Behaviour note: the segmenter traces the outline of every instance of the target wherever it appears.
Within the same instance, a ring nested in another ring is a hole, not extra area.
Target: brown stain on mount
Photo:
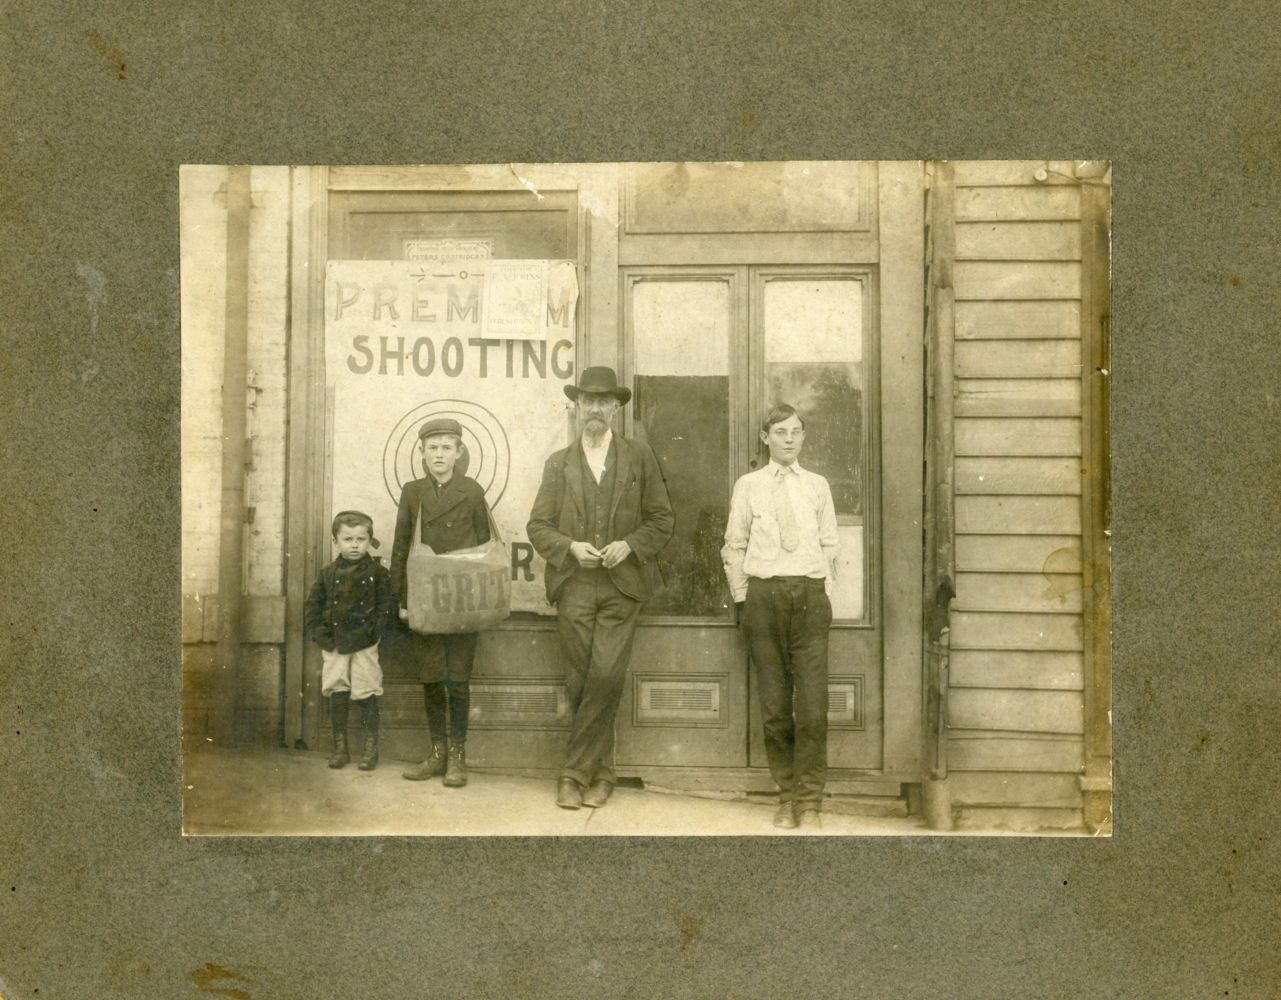
[[[117,68],[117,79],[122,81],[126,80],[126,54],[95,30],[91,28],[82,30],[84,35],[99,54],[112,63]]]
[[[674,922],[681,936],[679,947],[681,951],[685,951],[701,933],[703,928],[702,921],[683,912],[675,907],[671,907],[670,912]]]
[[[227,980],[252,986],[258,985],[257,980],[216,964],[208,963],[187,973],[187,977],[199,991],[222,995],[235,1000],[252,1000],[251,993],[234,985],[214,985],[220,981]]]

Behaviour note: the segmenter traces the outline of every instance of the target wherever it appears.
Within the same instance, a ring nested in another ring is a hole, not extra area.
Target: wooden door
[[[469,259],[578,259],[581,229],[575,192],[395,190],[391,191],[333,191],[329,197],[327,257],[331,260],[449,260],[453,267],[466,268]],[[559,657],[548,621],[532,614],[521,615],[482,636],[474,669],[468,751],[473,764],[508,767],[555,766],[568,724]],[[384,754],[391,759],[418,759],[424,751],[426,722],[416,654],[408,633],[399,625],[379,645],[384,675],[382,718]],[[386,562],[391,554],[391,525],[377,527],[386,543],[380,553]],[[561,371],[572,370],[573,354],[556,355]],[[327,717],[318,728],[321,746],[329,739]],[[318,664],[310,664],[308,681],[318,686]],[[323,698],[316,704],[317,718],[328,710]],[[523,557],[513,544],[515,563]],[[574,328],[581,331],[581,309]],[[530,352],[520,352],[526,366]]]
[[[633,266],[623,270],[624,351],[632,366],[631,433],[650,442],[663,468],[676,517],[675,536],[658,558],[667,587],[644,608],[629,692],[630,725],[619,747],[624,765],[764,767],[762,733],[743,640],[737,627],[720,555],[734,480],[769,460],[759,437],[759,416],[777,401],[795,404],[808,425],[802,465],[826,476],[834,491],[841,543],[840,574],[832,592],[835,620],[831,646],[829,739],[831,766],[875,770],[882,766],[881,648],[876,534],[879,497],[876,310],[871,268],[839,265],[711,266],[706,265]],[[818,324],[822,329],[798,331],[797,323]]]

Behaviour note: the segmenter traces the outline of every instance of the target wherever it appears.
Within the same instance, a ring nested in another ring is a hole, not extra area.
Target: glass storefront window
[[[667,585],[643,610],[644,616],[725,617],[730,602],[720,555],[728,512],[730,336],[733,303],[730,283],[723,279],[677,279],[660,277],[638,280],[631,288],[630,315],[634,370],[632,411],[636,436],[650,443],[663,470],[675,514],[675,534],[658,558]]]
[[[784,277],[766,276],[763,286],[766,409],[780,402],[794,405],[805,423],[806,435],[800,461],[802,466],[825,477],[831,487],[839,525],[840,551],[837,582],[832,595],[835,617],[846,619],[864,618],[865,567],[864,528],[866,509],[866,379],[863,344],[864,284],[855,277]],[[767,452],[761,451],[761,461],[767,461]]]

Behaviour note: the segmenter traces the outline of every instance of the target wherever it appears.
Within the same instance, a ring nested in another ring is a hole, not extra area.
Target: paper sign
[[[425,476],[417,433],[426,420],[448,416],[462,425],[465,452],[458,469],[481,484],[512,558],[512,610],[552,613],[545,599],[542,562],[528,543],[525,528],[546,457],[572,439],[572,406],[562,388],[575,377],[575,316],[577,289],[574,264],[567,261],[480,262],[487,273],[435,266],[429,261],[330,261],[327,268],[325,305],[326,381],[333,389],[331,510],[363,509],[373,517],[377,536],[386,543],[379,555],[389,558],[400,492],[405,482]],[[486,311],[513,335],[489,336],[497,327],[483,323]],[[520,339],[513,334],[536,328],[539,336]],[[491,295],[485,290],[491,277],[501,290]],[[532,322],[537,307],[542,322]]]

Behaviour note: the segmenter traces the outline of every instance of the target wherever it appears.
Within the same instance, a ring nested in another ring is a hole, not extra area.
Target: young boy
[[[777,404],[768,412],[759,434],[771,457],[766,467],[738,478],[733,491],[722,557],[747,641],[762,713],[767,761],[781,794],[774,825],[785,828],[817,825],[826,779],[828,635],[833,616],[828,591],[834,578],[838,546],[837,523],[830,487],[825,478],[800,467],[798,460],[805,437],[804,421],[790,404]]]
[[[306,601],[304,623],[306,636],[320,645],[323,657],[322,694],[331,698],[334,747],[328,767],[341,768],[350,761],[347,742],[348,702],[354,700],[361,708],[365,735],[363,755],[357,767],[362,770],[374,770],[379,757],[379,719],[378,698],[383,692],[377,642],[396,615],[397,599],[388,570],[368,550],[377,546],[371,517],[360,511],[341,511],[334,519],[331,532],[339,556],[321,571]]]
[[[421,541],[439,555],[482,544],[490,540],[489,513],[482,486],[455,469],[462,452],[462,428],[455,419],[441,418],[427,421],[419,433],[428,476],[406,483],[400,497],[392,559],[392,580],[401,600],[400,618],[407,621],[409,590],[406,568],[417,519]],[[460,787],[466,784],[465,749],[469,708],[469,683],[479,633],[430,635],[414,634],[413,641],[422,665],[421,674],[431,747],[430,754],[420,763],[402,772],[408,780],[424,780],[443,774],[445,786]]]

